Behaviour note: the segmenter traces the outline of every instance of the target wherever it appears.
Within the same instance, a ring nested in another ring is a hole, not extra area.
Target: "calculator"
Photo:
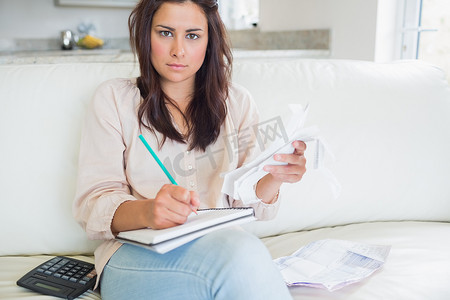
[[[67,299],[73,299],[79,296],[94,286],[96,279],[96,272],[93,264],[79,260],[62,256],[57,256],[38,266],[26,274],[17,281],[17,285],[21,286],[40,293]]]

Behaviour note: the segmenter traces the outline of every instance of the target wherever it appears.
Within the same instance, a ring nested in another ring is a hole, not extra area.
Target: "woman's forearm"
[[[121,204],[117,209],[113,217],[111,225],[112,234],[116,234],[122,231],[138,229],[148,227],[145,216],[144,217],[144,212],[148,210],[148,200],[136,200],[132,201],[127,201]]]
[[[256,195],[260,200],[261,198],[264,203],[271,204],[277,201],[277,195],[282,183],[281,181],[277,180],[269,173],[259,180],[256,187]]]

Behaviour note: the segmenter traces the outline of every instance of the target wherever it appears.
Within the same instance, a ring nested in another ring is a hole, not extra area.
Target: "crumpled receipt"
[[[319,129],[315,126],[305,128],[304,126],[309,106],[308,104],[303,110],[301,105],[297,104],[289,106],[293,114],[288,124],[285,128],[288,141],[280,137],[273,141],[270,146],[252,161],[245,164],[239,168],[230,172],[224,174],[224,182],[222,188],[222,193],[228,195],[234,199],[242,201],[245,206],[259,201],[255,196],[254,185],[264,176],[269,173],[262,169],[267,165],[282,165],[286,163],[276,161],[272,158],[276,154],[289,154],[294,152],[294,148],[291,143],[296,140],[300,140],[306,142],[315,142],[316,146],[313,164],[313,168],[322,171],[330,185],[334,198],[336,198],[340,195],[341,187],[339,183],[332,173],[323,165],[324,155],[333,156],[323,140],[319,136]]]
[[[350,241],[333,239],[326,239],[313,242],[301,248],[289,256],[281,257],[273,261],[280,271],[287,286],[304,286],[325,289],[331,292],[353,283],[359,282],[368,277],[383,266],[391,249],[391,245],[375,245]]]

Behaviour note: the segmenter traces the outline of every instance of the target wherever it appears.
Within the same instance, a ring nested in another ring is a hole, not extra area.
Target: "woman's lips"
[[[179,64],[175,64],[175,63],[173,64],[168,64],[169,67],[174,70],[181,70],[187,67],[187,65]]]

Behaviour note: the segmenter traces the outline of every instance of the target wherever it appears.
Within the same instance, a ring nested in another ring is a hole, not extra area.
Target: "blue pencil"
[[[145,139],[142,135],[143,134],[139,135],[139,137],[142,142],[147,149],[153,157],[163,171],[169,179],[173,185],[178,185],[174,178],[173,178],[164,165],[160,160],[156,154]],[[196,214],[198,214],[196,210],[192,206],[192,211]]]
[[[142,142],[153,157],[163,171],[169,179],[173,185],[178,185],[177,183],[160,160],[156,154],[150,146],[142,135],[142,134],[138,136]]]

